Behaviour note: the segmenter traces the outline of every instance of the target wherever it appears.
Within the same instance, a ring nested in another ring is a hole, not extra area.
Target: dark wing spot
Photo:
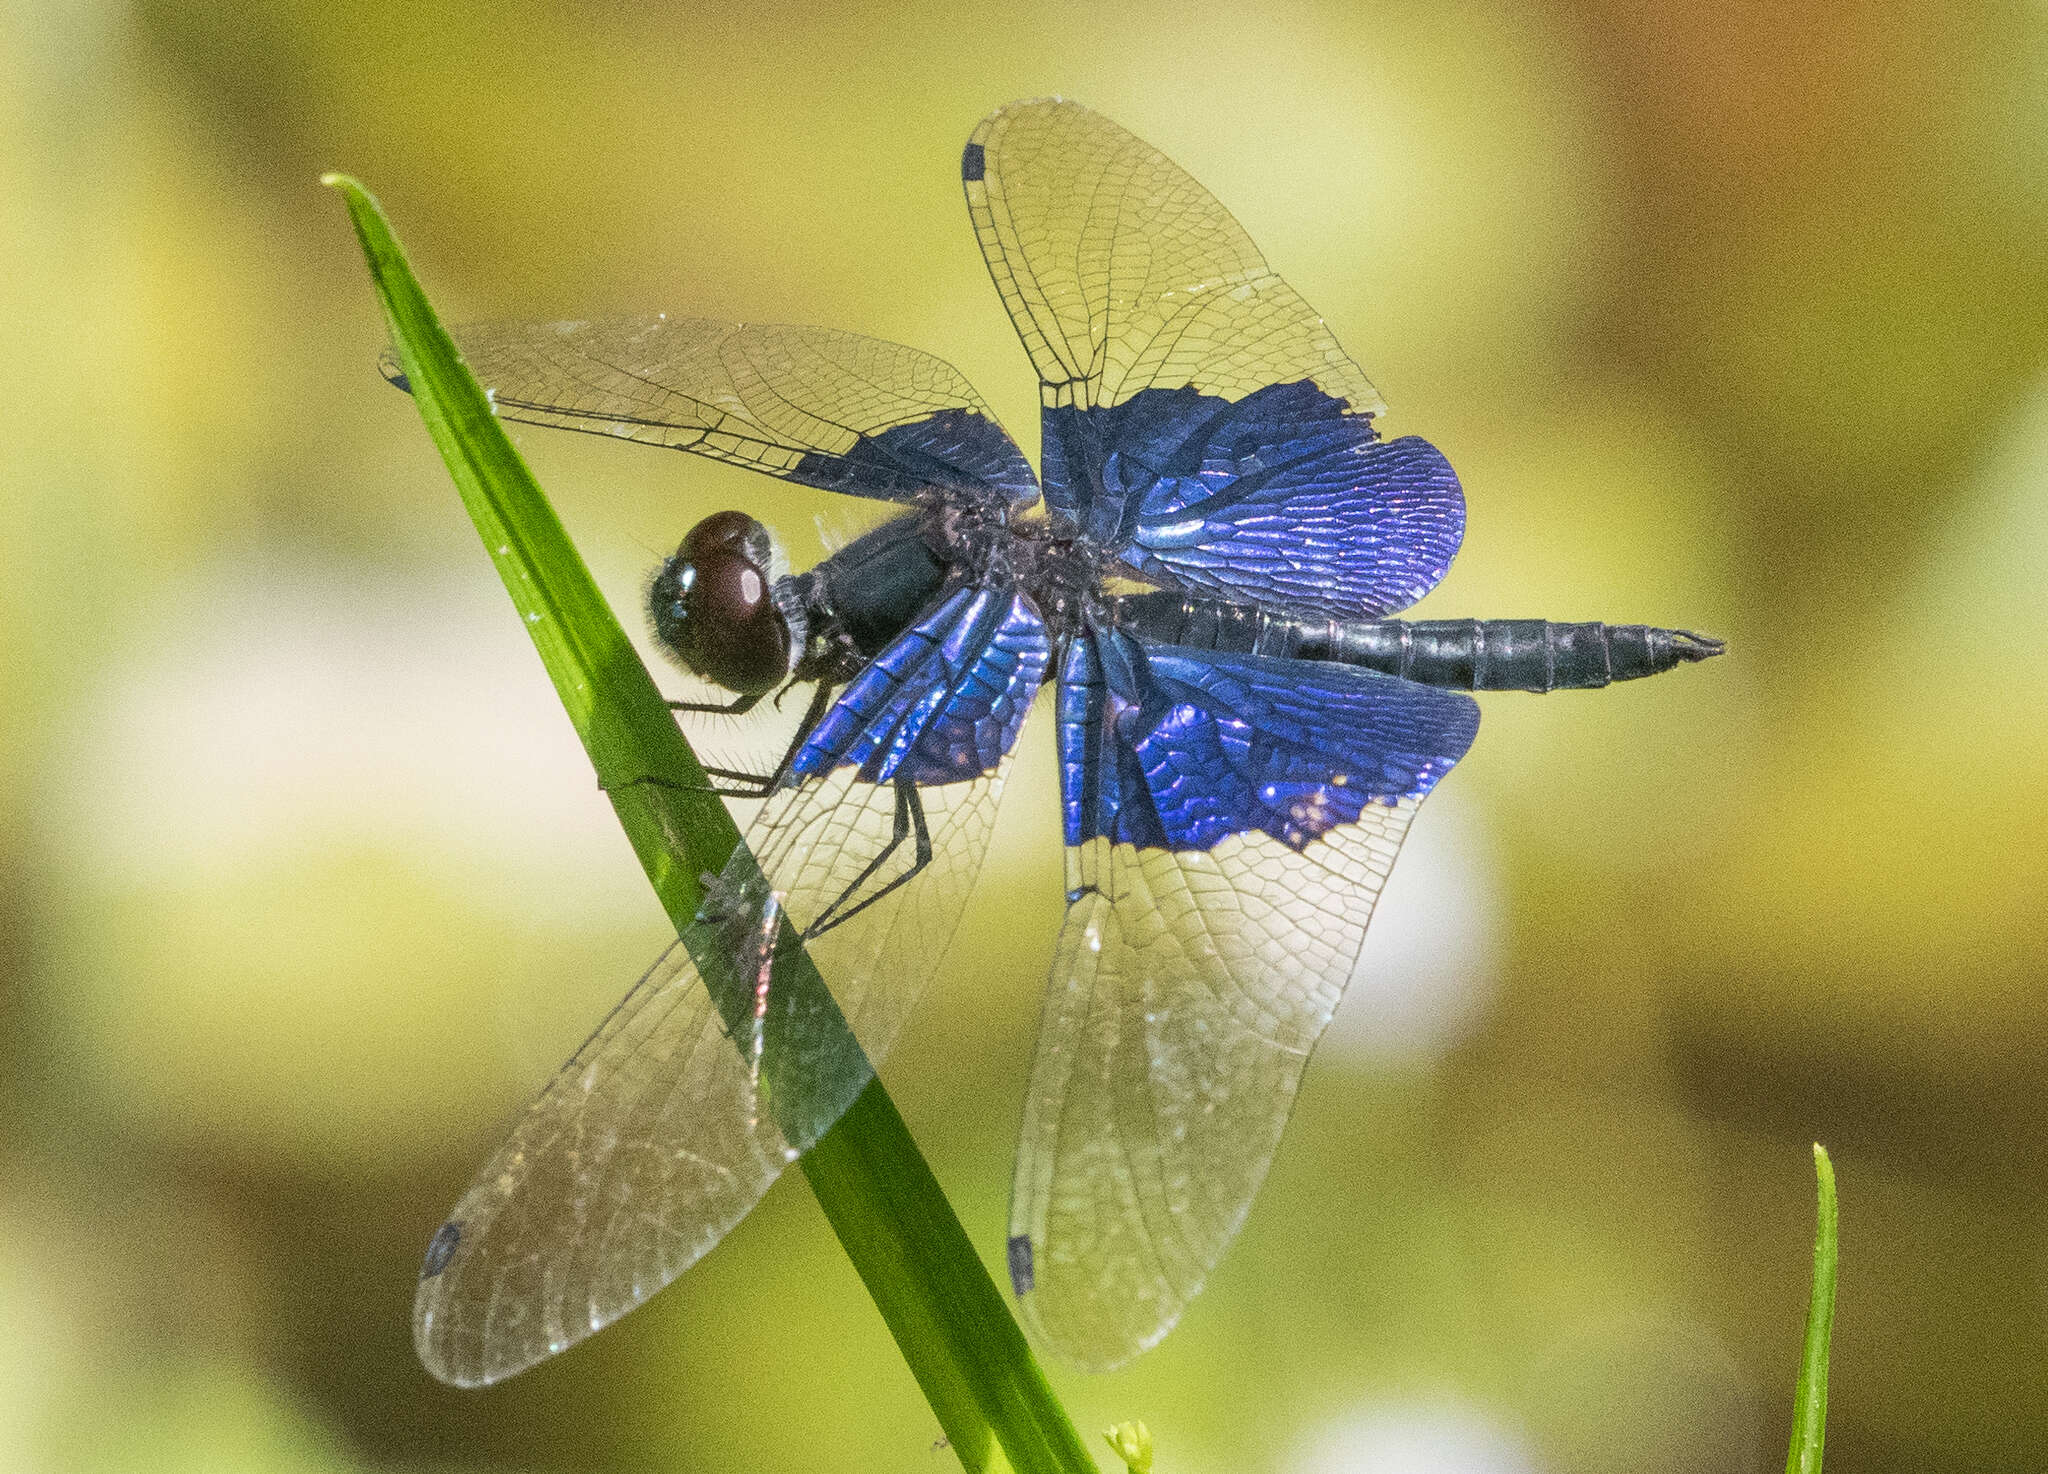
[[[1014,1291],[1020,1298],[1034,1288],[1033,1246],[1027,1235],[1017,1235],[1009,1238],[1007,1242],[1008,1265]]]
[[[461,1242],[461,1225],[453,1220],[443,1224],[436,1232],[429,1244],[420,1272],[420,1278],[424,1280],[433,1278],[443,1272],[451,1261]]]
[[[978,143],[969,143],[964,149],[962,159],[962,178],[967,181],[979,181],[985,177],[985,153],[984,146]]]

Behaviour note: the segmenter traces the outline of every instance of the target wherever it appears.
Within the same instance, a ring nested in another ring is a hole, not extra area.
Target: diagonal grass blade
[[[701,898],[698,876],[720,871],[739,844],[739,834],[719,800],[704,792],[705,778],[661,696],[547,501],[433,312],[374,198],[351,178],[330,174],[322,180],[342,191],[420,412],[658,897],[680,930],[693,918]],[[801,1161],[807,1178],[964,1467],[976,1474],[1006,1462],[1021,1474],[1092,1474],[1096,1467],[878,1079]]]

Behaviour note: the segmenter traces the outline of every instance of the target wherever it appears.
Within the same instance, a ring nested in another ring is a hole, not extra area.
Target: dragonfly
[[[1108,119],[1069,100],[1039,99],[998,108],[972,132],[959,168],[976,240],[1042,386],[1039,475],[958,371],[920,350],[830,329],[654,317],[458,329],[455,340],[503,418],[680,449],[892,507],[883,521],[800,573],[761,521],[735,510],[704,518],[654,574],[646,598],[655,641],[717,697],[673,706],[745,720],[784,701],[802,714],[777,758],[709,771],[719,792],[765,800],[695,919],[533,1102],[431,1241],[416,1295],[414,1341],[428,1370],[457,1385],[489,1384],[564,1349],[640,1304],[708,1251],[865,1088],[943,956],[982,861],[1014,747],[1041,687],[1052,686],[1067,889],[1017,1150],[1006,1259],[1021,1315],[1043,1344],[1084,1369],[1118,1366],[1172,1329],[1234,1238],[1273,1159],[1311,1052],[1355,972],[1373,908],[1418,806],[1475,740],[1479,691],[1596,688],[1718,655],[1721,641],[1678,629],[1531,620],[1395,620],[1443,577],[1464,535],[1464,492],[1443,453],[1421,437],[1382,438],[1380,394],[1224,207],[1174,163]],[[807,987],[786,960],[798,943],[816,968]],[[862,1051],[831,1044],[849,1026]]]

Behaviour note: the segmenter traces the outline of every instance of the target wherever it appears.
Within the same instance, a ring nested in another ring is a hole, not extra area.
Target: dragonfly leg
[[[703,714],[741,715],[751,710],[761,699],[763,693],[736,696],[732,702],[724,704],[667,700],[666,705],[673,711]]]
[[[742,770],[703,765],[704,772],[712,777],[731,780],[739,786],[687,785],[649,775],[634,779],[624,786],[643,784],[693,792],[707,792],[726,798],[760,799],[768,797],[785,783],[798,753],[827,710],[834,687],[820,681],[783,755],[768,776]],[[745,704],[728,707],[695,705],[671,701],[667,703],[673,710],[732,714],[746,710],[759,700],[759,696],[739,698]]]
[[[764,784],[764,795],[782,785],[788,778],[798,755],[814,730],[822,720],[830,704],[834,688],[831,684],[821,681],[816,685],[811,699],[782,757]]]
[[[816,686],[809,704],[782,756],[768,776],[708,767],[704,770],[711,775],[740,779],[749,786],[739,789],[716,789],[721,796],[756,799],[768,797],[787,782],[797,756],[829,707],[834,687],[821,681]]]
[[[934,858],[929,833],[917,785],[909,779],[895,779],[895,806],[893,835],[886,846],[803,933],[807,940],[839,925],[878,902],[917,875]],[[914,836],[914,859],[908,868],[871,895],[848,907],[846,903],[908,839]]]
[[[722,797],[755,799],[765,797],[773,789],[757,774],[736,770],[704,766],[703,771],[711,777],[730,779],[746,786],[728,787],[715,784],[698,785],[688,784],[653,775],[643,775],[616,785],[599,782],[602,791],[646,785],[682,792],[711,794]]]

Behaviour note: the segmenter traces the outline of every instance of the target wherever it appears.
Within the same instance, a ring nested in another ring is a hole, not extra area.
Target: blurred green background
[[[1143,5],[649,6],[375,0],[204,6],[13,0],[0,15],[0,550],[0,825],[0,1469],[948,1470],[931,1416],[798,1178],[654,1305],[560,1360],[483,1394],[435,1386],[411,1359],[407,1312],[420,1248],[518,1105],[664,941],[663,924],[411,408],[373,373],[383,330],[327,167],[377,189],[450,320],[666,311],[837,325],[934,350],[962,368],[1034,451],[1036,390],[974,247],[956,181],[958,146],[988,107],[1052,90],[1080,97],[1162,148],[1227,203],[1385,392],[1391,432],[1429,435],[1462,471],[1472,513],[1463,557],[1421,614],[1650,621],[1728,636],[1727,659],[1605,694],[1489,698],[1480,744],[1423,813],[1376,930],[1374,974],[1346,1001],[1243,1238],[1176,1334],[1122,1374],[1052,1376],[1082,1427],[1146,1418],[1167,1473],[1760,1471],[1781,1457],[1806,1286],[1815,1137],[1834,1149],[1845,1215],[1830,1470],[2038,1470],[2048,1447],[2048,1107],[2048,660],[2048,10],[1956,0]],[[1035,723],[964,939],[885,1074],[979,1245],[999,1258],[1012,1139],[1060,891],[1048,729]],[[708,509],[749,507],[806,559],[869,511],[694,460],[531,430],[517,436],[628,622],[645,569]]]

